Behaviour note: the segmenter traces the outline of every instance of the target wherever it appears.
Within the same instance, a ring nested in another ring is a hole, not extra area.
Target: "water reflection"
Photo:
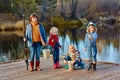
[[[22,46],[23,41],[22,40],[22,36],[18,35],[17,36],[18,32],[1,32],[0,35],[0,62],[8,62],[9,60],[13,60],[18,59],[24,56],[23,55],[22,53],[23,53],[22,49],[23,51],[23,44]],[[21,33],[20,31],[19,35]]]
[[[119,63],[120,63],[120,47],[120,43],[117,44],[119,44],[116,48],[115,44],[113,44],[114,40],[111,40],[108,44],[107,40],[104,40],[98,39],[97,43],[98,51],[98,57],[97,55],[98,61],[108,62]],[[88,57],[86,52],[84,52],[84,39],[79,40],[77,44],[78,44],[78,48],[76,44],[71,42],[69,37],[67,34],[66,37],[64,40],[64,43],[62,40],[62,36],[60,39],[61,44],[65,43],[64,44],[63,47],[64,45],[64,50],[61,50],[61,55],[65,55],[63,54],[67,53],[68,49],[68,45],[71,44],[72,44],[80,51],[81,55],[82,58],[88,60]],[[116,41],[116,42],[120,41],[120,38]]]
[[[1,32],[0,35],[0,62],[3,62],[15,59],[23,58],[24,53],[23,52],[23,43],[24,45],[22,38],[23,34],[22,30],[21,32],[16,31],[18,32]],[[105,33],[98,33],[99,37],[97,41],[98,53],[98,57],[97,55],[98,61],[111,62],[116,63],[120,63],[120,37],[119,33],[113,32],[109,32],[112,34],[110,35],[109,35]],[[61,45],[62,43],[63,48],[64,49],[60,50],[60,54],[63,55],[68,52],[68,46],[69,44],[73,44],[80,52],[83,59],[88,59],[87,54],[88,53],[84,52],[84,39],[85,31],[84,29],[76,28],[71,28],[67,29],[68,28],[64,29],[61,33],[60,31],[61,36],[59,37],[60,41]],[[48,32],[50,31],[45,31]]]
[[[99,37],[98,38],[97,42],[98,52],[98,57],[97,55],[98,61],[111,62],[116,63],[120,63],[120,36],[118,31],[117,33],[117,31],[113,29],[109,29],[109,30],[106,31],[106,30],[101,33],[101,31],[98,32]],[[71,29],[65,31],[66,33],[64,34],[66,34],[63,40],[63,37],[60,37],[60,41],[63,46],[63,50],[61,50],[61,55],[65,55],[63,54],[67,53],[68,49],[68,45],[71,44],[73,44],[81,53],[81,55],[83,59],[87,59],[88,60],[87,54],[88,53],[84,52],[84,42],[85,30],[83,29],[77,28],[73,30]],[[70,32],[67,32],[68,31]]]

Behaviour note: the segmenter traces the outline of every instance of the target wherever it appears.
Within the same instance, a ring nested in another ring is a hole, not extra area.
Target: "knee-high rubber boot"
[[[32,61],[30,61],[30,71],[32,72],[34,69],[34,62]]]
[[[96,63],[93,63],[93,71],[97,70],[96,69]]]
[[[40,61],[36,61],[36,69],[37,71],[41,71],[43,69],[40,69]]]
[[[88,72],[91,68],[92,70],[92,63],[89,63]]]

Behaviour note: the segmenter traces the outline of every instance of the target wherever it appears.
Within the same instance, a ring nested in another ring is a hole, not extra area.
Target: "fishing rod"
[[[28,53],[27,42],[28,41],[24,40],[24,49],[25,61],[27,69],[26,67],[27,71],[28,69]],[[25,23],[25,16],[23,21],[24,25],[24,37],[26,40],[25,35],[25,30],[26,32]]]
[[[25,18],[24,11],[25,13],[24,8],[24,0],[23,1],[23,20],[24,32],[24,38],[23,36],[24,40],[24,50],[25,60],[26,66],[26,70],[28,70],[28,50],[27,43],[25,35],[26,31],[25,22]]]

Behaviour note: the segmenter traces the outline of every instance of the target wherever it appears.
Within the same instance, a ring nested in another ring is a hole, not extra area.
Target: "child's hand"
[[[69,53],[66,53],[66,56],[69,56]]]
[[[85,47],[84,49],[85,53],[87,50]]]
[[[23,36],[23,41],[26,42],[28,40],[24,37]]]
[[[89,34],[88,33],[88,38],[92,40],[92,36]]]
[[[46,43],[44,42],[41,43],[43,44],[41,45],[46,46]]]
[[[62,48],[62,46],[60,45],[61,50]]]
[[[45,46],[48,46],[48,43],[45,43]]]
[[[62,49],[62,45],[60,48]]]
[[[52,39],[52,44],[54,41],[54,39]]]

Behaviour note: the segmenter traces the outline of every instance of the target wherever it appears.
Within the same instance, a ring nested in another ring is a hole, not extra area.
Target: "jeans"
[[[36,61],[40,61],[40,56],[41,46],[42,46],[41,42],[33,42],[32,46],[30,48],[30,61],[34,61],[34,57],[36,54]]]
[[[74,64],[74,67],[76,65],[81,67],[83,70],[84,66],[84,63],[85,62],[76,60]]]
[[[65,55],[64,60],[69,61],[71,61],[72,60],[70,56],[66,56]]]
[[[60,62],[59,61],[59,47],[57,46],[54,47],[53,55],[54,63]]]
[[[92,47],[92,48],[88,50],[88,54],[89,60],[90,63],[97,62],[97,56],[96,58],[97,52],[97,48],[96,47]]]

